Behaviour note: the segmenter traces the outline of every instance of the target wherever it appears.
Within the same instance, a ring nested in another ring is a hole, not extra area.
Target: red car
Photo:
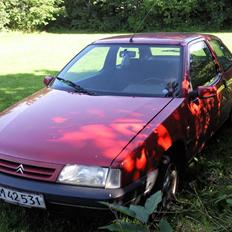
[[[0,198],[5,201],[29,207],[45,208],[51,204],[70,206],[97,208],[104,207],[98,201],[126,203],[135,202],[155,189],[161,189],[163,193],[163,205],[167,206],[176,193],[179,177],[187,164],[195,154],[201,151],[207,141],[227,119],[231,120],[232,104],[232,55],[219,38],[210,35],[175,33],[154,33],[121,36],[103,39],[90,44],[68,63],[56,77],[46,77],[44,81],[47,87],[15,105],[0,114]]]

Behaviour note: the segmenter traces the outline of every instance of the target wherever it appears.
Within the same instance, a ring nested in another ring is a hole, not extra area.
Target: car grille
[[[47,181],[56,181],[58,175],[61,169],[61,167],[60,166],[55,164],[41,163],[23,160],[19,160],[11,157],[6,159],[6,157],[5,156],[3,160],[1,156],[0,159],[0,172],[17,176],[25,178],[40,180]]]

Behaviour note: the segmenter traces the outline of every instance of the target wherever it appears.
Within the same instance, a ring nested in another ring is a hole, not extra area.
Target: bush
[[[145,31],[168,28],[172,30],[177,30],[181,28],[187,29],[192,27],[199,27],[208,29],[209,25],[213,29],[221,29],[224,27],[229,27],[232,18],[231,9],[231,1],[229,0],[216,1],[212,0],[133,0],[91,0],[87,1],[83,0],[65,0],[65,5],[70,22],[71,27],[78,29],[82,29],[102,31]]]
[[[50,22],[56,19],[56,17],[62,10],[62,4],[63,0],[55,1],[57,0],[3,0],[5,7],[5,12],[8,16],[9,20],[6,26],[14,30],[14,29],[26,31],[31,31],[37,29],[41,29]]]
[[[202,30],[210,28],[216,30],[226,28],[231,28],[232,14],[231,15],[232,3],[230,0],[223,0],[219,1],[209,0],[87,0],[0,0],[0,30],[5,26],[11,29],[15,30],[32,31],[30,30],[44,29],[48,26],[58,28],[66,27],[80,30],[97,31],[106,31],[110,32],[117,31],[129,31],[133,32],[159,30],[191,30],[191,28],[199,28]]]
[[[1,31],[4,27],[9,21],[8,16],[5,10],[5,6],[2,1],[1,3],[0,1],[0,29]]]
[[[146,199],[144,206],[140,205],[136,205],[132,204],[128,207],[123,206],[119,204],[113,204],[105,202],[102,202],[102,204],[108,206],[110,210],[114,212],[116,217],[112,224],[98,228],[100,229],[104,229],[115,232],[122,232],[120,231],[131,232],[138,231],[143,232],[147,232],[154,231],[154,225],[161,232],[172,232],[173,230],[169,223],[168,223],[166,219],[157,220],[157,224],[148,220],[155,214],[160,215],[162,211],[158,210],[160,204],[162,200],[162,192],[158,191]],[[125,217],[120,217],[119,213]]]
[[[139,7],[144,0],[123,0],[125,1],[119,0],[92,0],[88,1],[80,0],[65,0],[65,5],[67,13],[73,28],[84,29],[89,29],[105,31],[111,31],[128,30],[128,19],[131,15],[136,14],[136,11],[139,11]]]

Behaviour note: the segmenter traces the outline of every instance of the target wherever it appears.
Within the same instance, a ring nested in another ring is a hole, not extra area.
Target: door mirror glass
[[[49,85],[55,78],[51,76],[45,76],[43,81],[46,87],[47,86],[48,88]]]

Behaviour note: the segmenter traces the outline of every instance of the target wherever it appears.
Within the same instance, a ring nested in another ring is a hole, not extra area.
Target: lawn
[[[99,34],[57,34],[41,33],[25,34],[16,32],[14,33],[0,33],[0,78],[1,82],[0,89],[0,111],[17,101],[43,87],[42,80],[45,75],[54,74],[59,70],[78,52],[85,46],[93,41],[109,35]]]
[[[232,227],[232,206],[229,194],[232,194],[232,173],[231,169],[232,161],[232,132],[230,128],[225,126],[212,140],[208,146],[191,166],[188,181],[186,181],[184,190],[180,193],[177,204],[168,212],[168,217],[175,231],[229,231]],[[54,74],[64,66],[66,62],[85,46],[96,39],[109,36],[105,34],[57,34],[41,33],[25,34],[16,32],[14,33],[0,33],[0,111],[43,87],[42,78],[48,74]],[[22,208],[1,203],[0,206],[0,231],[92,231],[96,224],[89,218],[82,220],[83,216],[78,216],[70,218],[64,217],[56,214],[38,210],[22,209]],[[232,33],[214,33],[219,36],[230,49],[232,52]]]

